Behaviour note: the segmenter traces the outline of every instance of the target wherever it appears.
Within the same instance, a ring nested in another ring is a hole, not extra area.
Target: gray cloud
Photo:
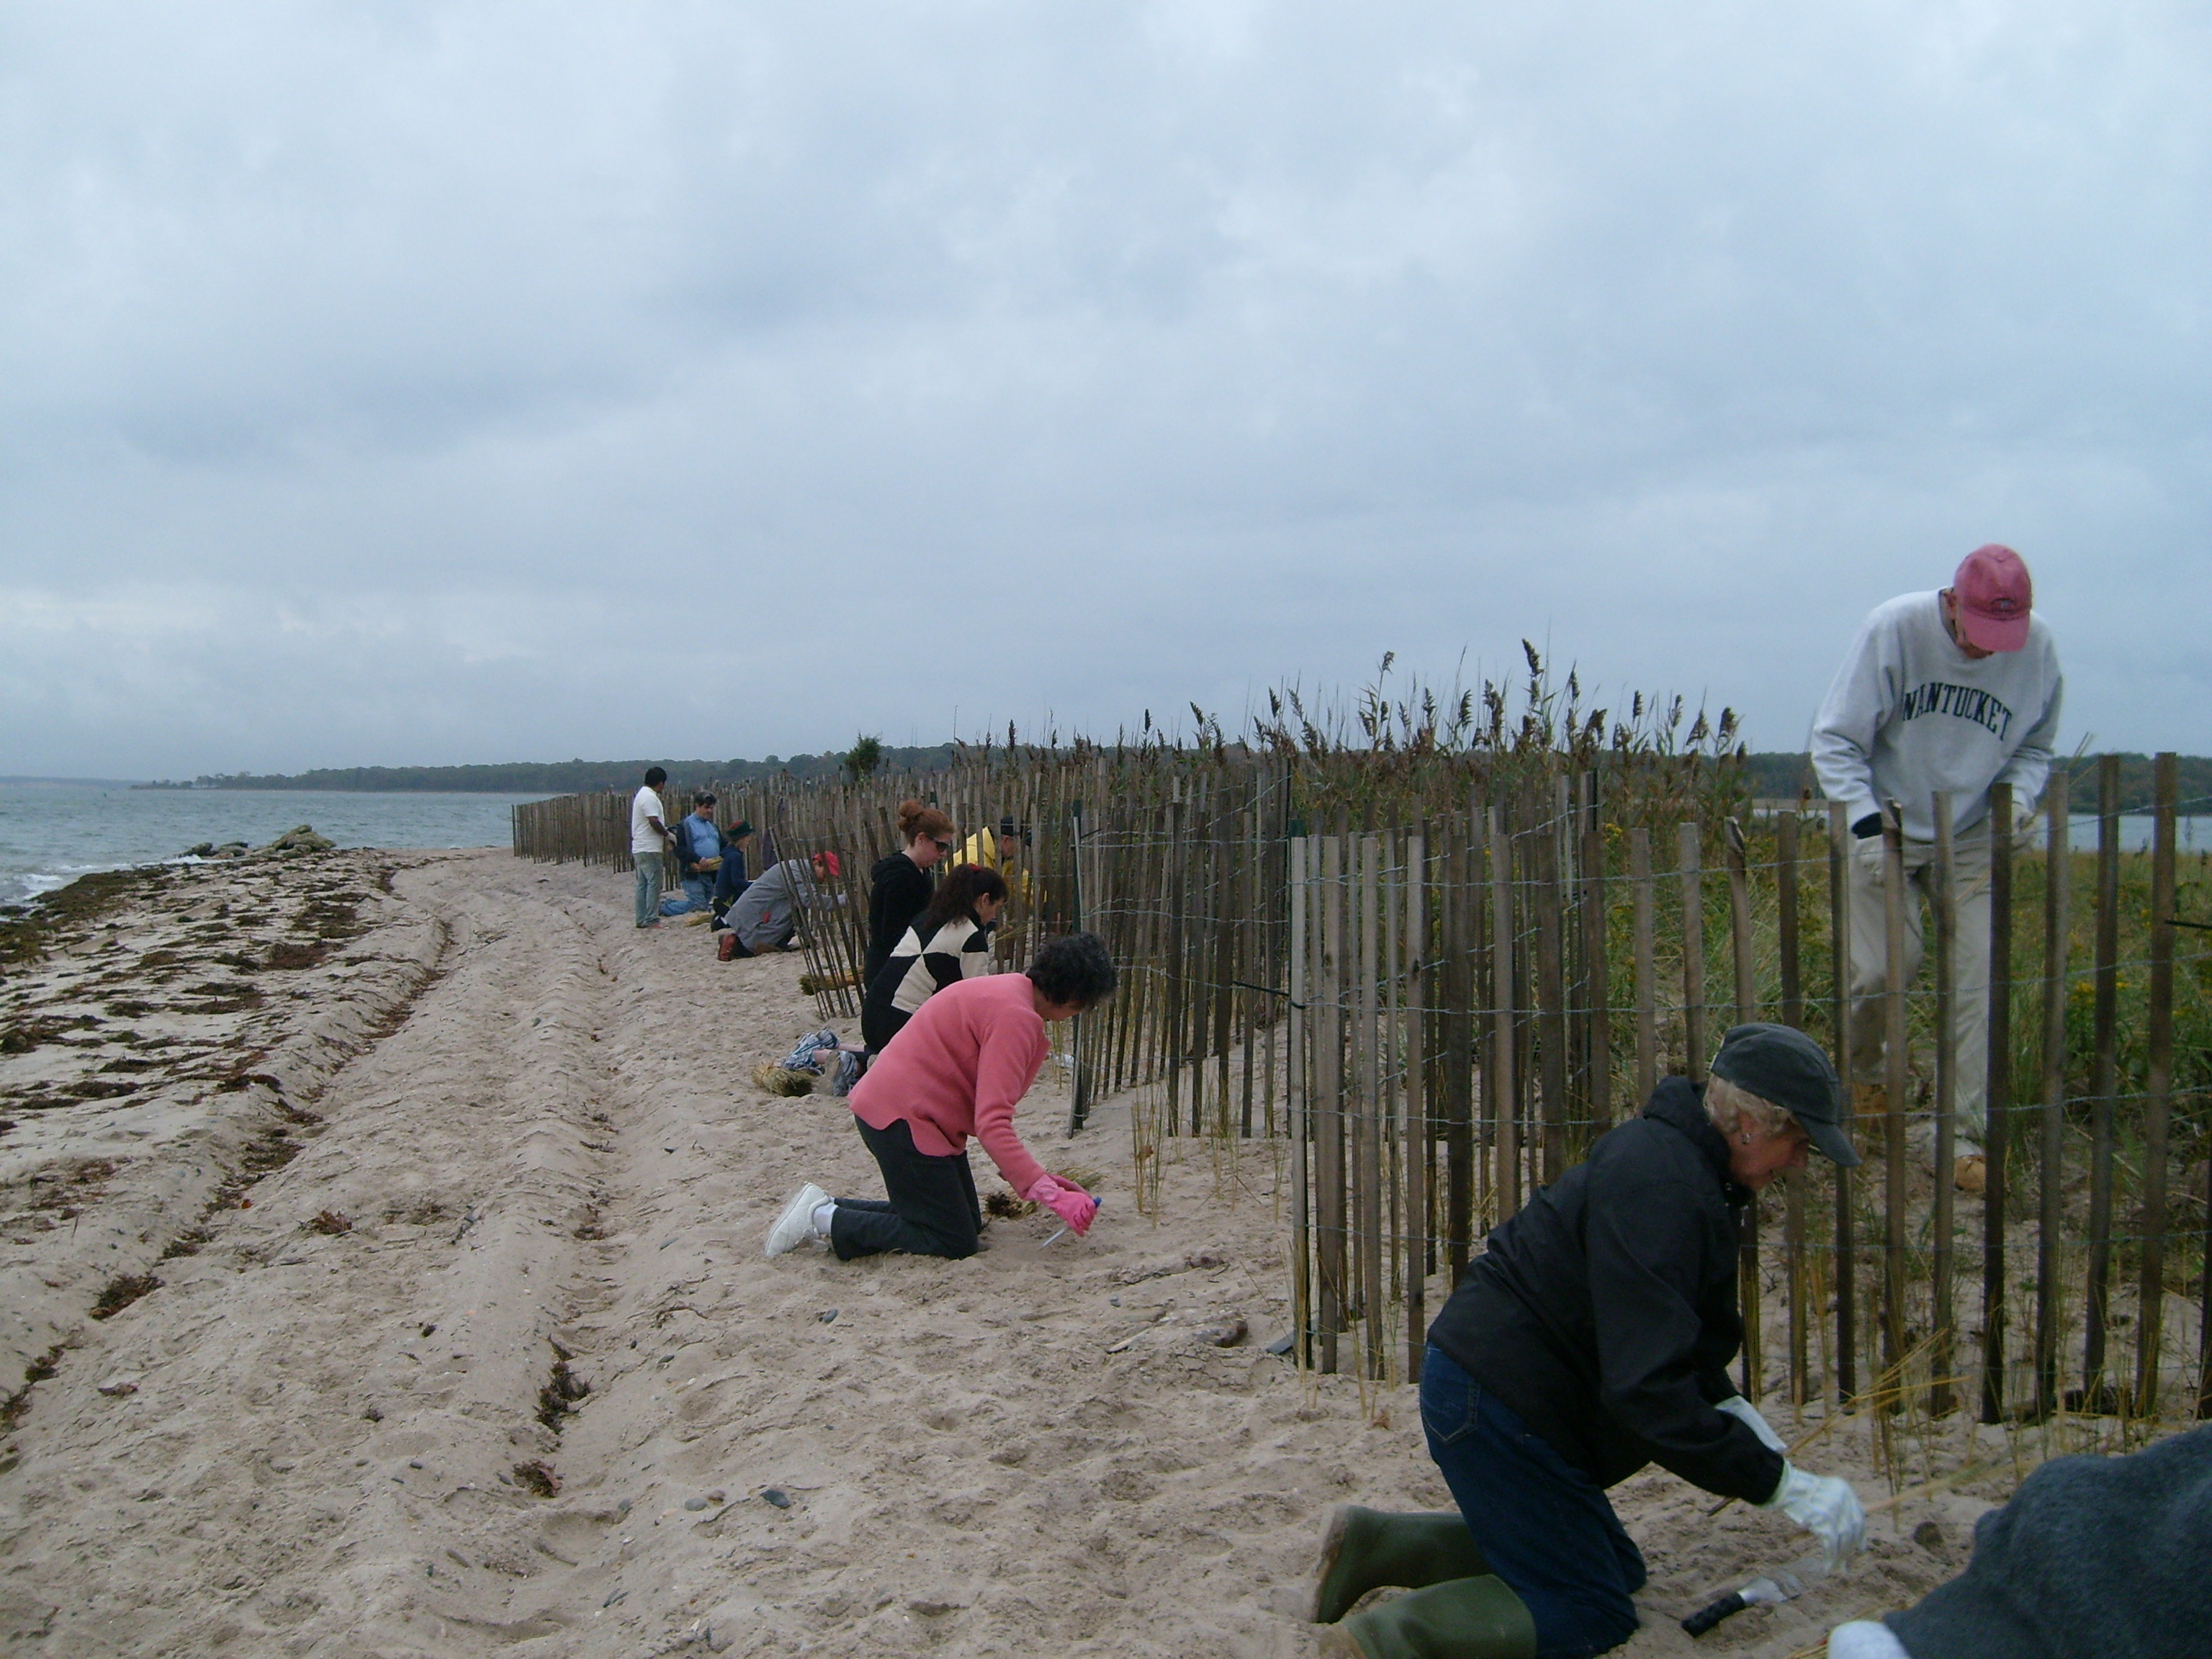
[[[2212,748],[2206,605],[2209,29],[2179,5],[1904,6],[1753,15],[1735,7],[1058,6],[86,8],[9,18],[0,76],[0,771],[156,772],[656,751],[751,755],[1044,719],[1098,730],[1195,700],[1234,712],[1274,679],[1348,680],[1386,651],[1443,678],[1462,662],[1510,669],[1530,635],[1599,681],[1735,703],[1761,745],[1795,744],[1858,617],[1994,538],[2027,554],[2069,665],[2070,730],[2118,746]]]

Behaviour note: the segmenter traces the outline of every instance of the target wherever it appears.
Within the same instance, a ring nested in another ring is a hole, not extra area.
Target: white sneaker
[[[765,1255],[770,1258],[788,1252],[816,1237],[811,1219],[817,1206],[833,1202],[830,1194],[811,1182],[802,1185],[788,1201],[766,1237]]]

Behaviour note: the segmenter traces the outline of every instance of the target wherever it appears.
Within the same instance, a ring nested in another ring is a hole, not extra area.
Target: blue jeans
[[[1639,1625],[1632,1597],[1648,1577],[1641,1553],[1624,1530],[1603,1492],[1447,1356],[1432,1346],[1426,1350],[1420,1388],[1421,1413],[1428,1445],[1486,1563],[1528,1607],[1537,1632],[1538,1659],[1585,1659],[1627,1642]]]
[[[635,866],[635,920],[639,927],[658,924],[660,896],[664,878],[663,855],[658,852],[638,852],[633,854]]]
[[[684,915],[706,909],[720,919],[749,884],[744,875],[744,864],[742,854],[726,854],[723,864],[717,871],[705,871],[692,864],[680,877],[680,884],[686,897],[682,908],[672,910],[664,907],[663,915]]]
[[[659,911],[664,917],[679,916],[712,909],[712,877],[704,875],[691,875],[682,878],[681,885],[684,896],[669,896],[661,900]]]

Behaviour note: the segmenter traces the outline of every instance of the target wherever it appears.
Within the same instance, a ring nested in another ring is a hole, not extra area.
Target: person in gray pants
[[[2012,549],[1990,544],[1966,556],[1948,588],[1905,595],[1879,606],[1859,629],[1814,720],[1810,757],[1826,799],[1844,804],[1855,840],[1848,865],[1850,902],[1849,1069],[1861,1115],[1886,1113],[1883,998],[1889,987],[1882,805],[1893,799],[1900,806],[1905,881],[1904,975],[1909,985],[1923,956],[1921,899],[1931,887],[1935,852],[1934,794],[1948,791],[1953,802],[1955,916],[1952,1031],[1956,1065],[1956,1184],[1971,1193],[1982,1190],[1987,1055],[1990,836],[2014,827],[1989,823],[1990,788],[2000,781],[2011,786],[2016,807],[2028,810],[2043,792],[2054,752],[2063,686],[2051,630],[2032,611],[2032,584],[2026,565]]]

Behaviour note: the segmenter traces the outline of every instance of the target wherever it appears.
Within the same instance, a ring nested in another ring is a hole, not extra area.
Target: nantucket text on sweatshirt
[[[2017,809],[2025,810],[2040,796],[2049,773],[2060,714],[2063,680],[2051,631],[2039,617],[2033,617],[2024,649],[1970,659],[1943,625],[1939,592],[1903,595],[1876,608],[1856,634],[1820,710],[1810,741],[1813,763],[1826,797],[1844,804],[1848,821],[1855,823],[1890,799],[1899,802],[1908,837],[1932,840],[1934,792],[1952,792],[1954,825],[1961,831],[1984,822],[1992,783],[2011,783]]]

